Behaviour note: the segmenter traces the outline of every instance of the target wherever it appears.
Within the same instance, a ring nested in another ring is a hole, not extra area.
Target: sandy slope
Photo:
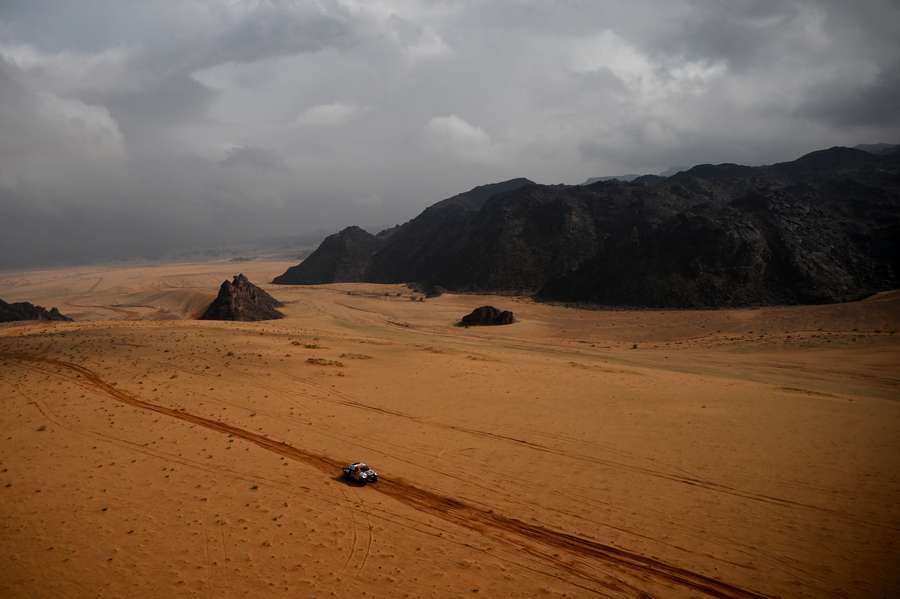
[[[0,298],[55,305],[81,319],[71,324],[17,324],[0,326],[0,597],[310,597],[551,596],[658,597],[890,597],[900,591],[900,402],[900,292],[849,305],[694,312],[584,311],[512,298],[449,296],[418,302],[401,286],[264,287],[286,303],[286,320],[249,324],[176,320],[199,311],[223,279],[241,270],[259,284],[285,269],[285,263],[255,262],[110,269],[62,269],[0,276]],[[522,321],[508,328],[462,329],[451,324],[473,307],[488,302],[514,310]],[[364,458],[383,472],[376,487],[356,488],[335,480],[341,463]]]

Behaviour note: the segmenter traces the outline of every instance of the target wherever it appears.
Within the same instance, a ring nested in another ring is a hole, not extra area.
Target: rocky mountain
[[[886,155],[894,152],[900,149],[900,145],[896,144],[878,143],[873,144],[862,144],[854,146],[852,148],[878,155]]]
[[[26,302],[8,303],[0,299],[0,322],[24,321],[29,320],[56,321],[72,321],[73,319],[60,313],[56,307],[51,308],[49,311],[43,307]]]
[[[619,181],[630,182],[636,179],[642,175],[636,174],[627,174],[625,175],[609,176],[595,177],[591,177],[584,181],[581,185],[590,185],[594,183],[606,181]]]
[[[626,175],[609,176],[595,177],[591,177],[584,181],[581,185],[590,185],[598,182],[613,181],[617,181],[630,182],[647,175],[633,174],[624,174]],[[687,167],[679,167],[671,167],[653,176],[664,177],[668,177],[687,169]]]
[[[317,284],[335,282],[348,282],[364,280],[370,258],[389,235],[375,236],[356,226],[350,226],[326,238],[316,250],[302,262],[274,279],[272,283],[285,284]],[[394,231],[390,228],[387,232]]]
[[[367,255],[331,257],[355,263],[343,272],[353,272],[352,280],[379,282],[419,282],[457,291],[491,291],[529,293],[547,299],[630,306],[703,307],[846,301],[900,286],[900,152],[878,155],[855,149],[837,147],[808,154],[795,161],[755,168],[733,164],[699,165],[669,177],[643,176],[630,182],[605,181],[586,186],[543,186],[521,179],[479,188],[436,204],[397,229]]]
[[[249,281],[243,274],[238,274],[230,281],[226,280],[221,285],[217,296],[200,317],[201,320],[258,321],[284,318],[284,316],[277,308],[284,305],[269,294]]]

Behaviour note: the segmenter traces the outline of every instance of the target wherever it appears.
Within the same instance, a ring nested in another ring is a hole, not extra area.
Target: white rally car
[[[343,468],[343,478],[348,481],[356,483],[364,484],[377,482],[378,478],[377,472],[369,467],[367,464],[361,462],[357,463],[353,463]]]

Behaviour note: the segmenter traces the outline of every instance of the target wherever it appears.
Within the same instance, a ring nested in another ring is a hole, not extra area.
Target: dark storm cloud
[[[0,4],[0,216],[9,231],[0,237],[2,265],[160,253],[170,248],[329,229],[348,224],[385,225],[408,219],[425,205],[478,184],[522,175],[546,182],[577,182],[591,176],[654,171],[701,162],[772,163],[821,147],[900,139],[898,116],[900,5],[891,0],[850,3],[833,0],[635,0],[631,1],[457,0],[448,3],[407,0],[184,0],[173,4],[127,0],[8,0]]]
[[[801,108],[800,113],[820,121],[826,122],[838,127],[871,126],[891,127],[900,124],[900,67],[900,63],[878,73],[871,82],[857,87],[846,85],[839,80],[829,84],[824,84],[814,90],[809,99]]]
[[[241,147],[236,147],[228,150],[226,157],[219,163],[226,167],[247,167],[268,170],[284,170],[287,168],[281,158],[272,152],[263,148]]]
[[[318,14],[314,11],[283,11],[284,3],[260,8],[249,13],[244,19],[214,38],[206,50],[199,54],[195,67],[210,66],[230,61],[243,62],[254,62],[268,57],[313,52],[332,46],[337,46],[349,43],[353,31],[347,21],[330,15]]]
[[[202,118],[216,95],[215,91],[185,74],[176,74],[162,79],[149,81],[137,88],[96,95],[95,99],[107,106],[118,122],[136,135],[140,129],[145,133],[147,128],[156,127],[174,126],[193,119]]]
[[[657,43],[664,52],[694,59],[725,60],[734,69],[743,69],[761,66],[768,55],[777,54],[796,41],[795,34],[798,28],[798,20],[803,18],[802,5],[781,0],[761,1],[734,0],[726,3],[715,0],[695,0],[689,4],[689,11],[686,18],[661,37]]]

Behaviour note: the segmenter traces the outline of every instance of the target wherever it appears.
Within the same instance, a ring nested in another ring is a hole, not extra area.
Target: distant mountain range
[[[878,155],[886,155],[894,152],[900,149],[900,145],[883,143],[878,143],[874,144],[861,144],[855,146],[852,148]]]
[[[455,291],[528,293],[544,299],[626,306],[667,307],[712,307],[847,301],[900,286],[900,150],[887,148],[877,151],[835,147],[806,155],[794,161],[753,168],[735,164],[699,165],[668,177],[644,175],[630,181],[608,180],[586,185],[539,185],[524,178],[483,186],[432,205],[411,221],[374,236],[355,226],[330,236],[306,260],[275,279],[276,284],[309,284],[341,281],[416,282]]]
[[[852,148],[878,155],[884,155],[892,152],[899,148],[900,145],[883,143],[878,143],[874,144],[860,144],[852,147]],[[584,181],[581,185],[589,185],[597,182],[606,181],[621,181],[630,182],[644,175],[639,174],[627,174],[623,175],[619,175],[596,177],[591,177]],[[689,168],[684,166],[671,167],[662,172],[656,173],[657,176],[666,177],[672,176]]]
[[[633,174],[628,174],[624,175],[609,176],[597,177],[593,177],[589,178],[580,185],[590,185],[594,183],[605,181],[617,181],[630,182],[645,175]],[[671,176],[683,170],[687,170],[688,167],[672,167],[658,174],[655,176],[666,177]]]

